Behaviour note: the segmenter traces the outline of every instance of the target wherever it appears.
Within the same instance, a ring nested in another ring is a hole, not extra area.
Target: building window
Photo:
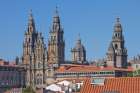
[[[54,42],[56,40],[56,36],[54,36]]]
[[[38,85],[39,83],[39,79],[38,78],[36,82],[37,82]]]
[[[41,85],[43,80],[42,79],[42,74],[37,74],[36,80],[36,84],[39,85]]]
[[[38,68],[41,68],[42,65],[40,61],[38,64]]]

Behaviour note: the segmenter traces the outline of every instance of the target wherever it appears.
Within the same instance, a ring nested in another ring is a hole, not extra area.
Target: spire
[[[55,13],[53,17],[53,19],[52,30],[50,31],[54,32],[58,32],[62,30],[61,27],[59,14],[58,16],[58,8],[56,7]]]
[[[116,19],[118,23],[120,22],[120,18],[118,16]]]
[[[56,17],[59,16],[58,9],[58,7],[56,5],[55,14]]]
[[[32,8],[29,12],[29,19],[30,21],[33,20]]]
[[[119,32],[123,31],[122,30],[122,27],[120,22],[120,18],[118,17],[117,16],[116,21],[114,28],[114,31]]]
[[[80,45],[81,45],[81,43],[80,32],[78,35],[77,44]]]
[[[75,49],[82,49],[80,48],[84,49],[84,47],[81,41],[80,34],[78,34],[78,37],[76,43]]]
[[[34,32],[35,30],[35,24],[32,12],[32,10],[30,10],[29,14],[28,27],[28,31],[30,32]]]
[[[53,23],[60,23],[60,20],[58,11],[58,7],[56,5],[56,7],[53,19]]]

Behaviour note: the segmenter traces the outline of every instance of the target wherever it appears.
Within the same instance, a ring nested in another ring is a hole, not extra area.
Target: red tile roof
[[[1,66],[5,65],[9,65],[9,62],[5,61],[1,59],[0,60],[0,65],[3,65]]]
[[[100,86],[102,85],[95,85],[91,84],[91,79],[87,78],[89,79],[86,79],[82,87],[81,88],[80,93],[140,93],[140,77],[124,77],[120,78],[109,78],[105,79],[105,81],[104,85]]]
[[[0,59],[0,66],[15,66],[16,65],[15,61],[9,61],[11,62],[7,61],[6,61],[2,59]]]
[[[109,71],[107,70],[112,71],[116,70],[127,71],[132,71],[134,70],[130,67],[126,68],[128,69],[119,68],[109,67],[110,66],[106,67],[101,67],[86,65],[67,65],[69,66],[65,65],[67,66],[60,66],[60,68],[56,71],[59,72],[87,72],[100,71],[105,71],[105,70]]]

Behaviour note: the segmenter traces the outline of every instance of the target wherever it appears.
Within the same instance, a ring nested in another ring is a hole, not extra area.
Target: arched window
[[[118,32],[118,37],[120,37],[120,34]]]
[[[38,62],[38,68],[41,68],[42,65],[41,62]]]
[[[53,40],[55,41],[56,40],[56,36],[54,36]]]
[[[42,74],[37,74],[36,80],[36,84],[39,85],[41,85],[43,81],[42,78]]]
[[[117,33],[116,32],[115,37],[117,37]]]
[[[116,45],[115,43],[115,49],[119,48],[118,47],[117,43]]]
[[[39,79],[37,77],[37,81],[36,81],[39,86]]]
[[[42,84],[42,78],[39,79],[39,84]]]

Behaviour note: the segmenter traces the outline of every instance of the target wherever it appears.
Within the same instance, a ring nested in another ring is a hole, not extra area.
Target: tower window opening
[[[115,34],[115,37],[117,37],[117,34]]]
[[[117,43],[116,45],[115,43],[115,49],[119,48],[118,47]]]

